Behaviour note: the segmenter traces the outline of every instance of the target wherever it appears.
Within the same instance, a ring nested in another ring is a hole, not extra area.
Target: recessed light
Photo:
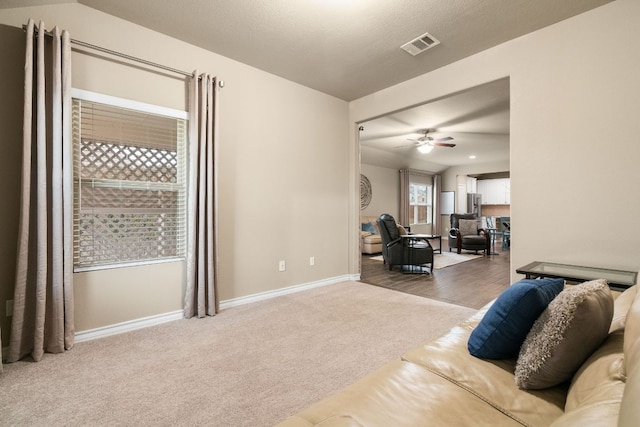
[[[471,155],[470,154],[469,159],[474,159],[477,157],[475,155]]]

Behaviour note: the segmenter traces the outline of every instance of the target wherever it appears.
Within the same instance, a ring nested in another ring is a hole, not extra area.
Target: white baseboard
[[[75,335],[75,343],[80,342],[87,341],[136,330],[177,320],[183,318],[183,310],[182,310],[151,316],[132,320],[120,323],[97,328],[78,332]]]
[[[220,309],[224,309],[236,306],[250,303],[264,300],[311,289],[341,282],[352,280],[350,275],[343,275],[345,276],[340,276],[299,285],[296,285],[285,288],[245,296],[223,301],[220,302]]]
[[[178,320],[183,318],[183,310],[177,311],[151,316],[93,329],[77,332],[75,335],[75,342],[77,343],[106,337],[168,322]],[[281,296],[341,282],[352,280],[359,280],[360,275],[345,275],[332,278],[292,286],[285,288],[246,296],[223,301],[220,302],[220,309],[226,309],[232,307],[269,299]]]

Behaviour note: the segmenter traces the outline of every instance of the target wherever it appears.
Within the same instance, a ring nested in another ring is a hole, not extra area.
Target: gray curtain
[[[442,221],[441,212],[440,202],[441,196],[441,175],[435,174],[433,177],[433,203],[432,201],[433,209],[433,223],[432,234],[441,234],[441,219]]]
[[[410,175],[410,171],[407,169],[402,169],[399,171],[400,175],[400,202],[399,217],[396,221],[400,224],[406,226],[410,225],[409,220],[410,214],[409,216],[410,202],[409,197]]]
[[[25,64],[22,180],[18,249],[13,314],[7,362],[14,362],[30,354],[35,361],[40,361],[44,352],[59,353],[71,348],[74,342],[72,214],[72,190],[71,89],[70,38],[67,32],[54,28],[50,39],[45,40],[45,26],[41,21],[36,32],[33,20],[28,21],[26,33],[27,38]]]
[[[219,305],[216,281],[216,250],[217,246],[216,229],[217,196],[216,192],[217,132],[217,79],[207,74],[200,74],[196,71],[190,81],[189,100],[189,173],[187,217],[187,271],[184,316],[188,318],[195,316],[202,317],[215,315],[218,311]]]

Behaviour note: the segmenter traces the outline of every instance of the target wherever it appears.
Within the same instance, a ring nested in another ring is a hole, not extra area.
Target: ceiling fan
[[[422,153],[427,153],[431,151],[435,147],[446,147],[453,148],[456,144],[445,142],[453,140],[453,137],[448,136],[439,138],[435,138],[428,135],[431,132],[435,131],[431,129],[425,129],[424,132],[424,136],[414,139],[409,138],[408,141],[414,142],[417,147],[418,151]],[[406,146],[400,146],[405,148]]]

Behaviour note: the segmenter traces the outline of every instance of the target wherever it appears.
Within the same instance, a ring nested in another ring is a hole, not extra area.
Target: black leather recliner
[[[490,244],[490,235],[487,231],[479,227],[477,229],[477,233],[475,234],[462,235],[460,231],[460,225],[459,221],[464,219],[477,221],[477,217],[475,213],[454,213],[450,215],[450,220],[451,226],[448,239],[449,243],[449,252],[452,249],[456,249],[457,253],[460,254],[462,250],[472,250],[477,253],[480,250],[484,251],[489,256]]]
[[[433,271],[433,249],[428,240],[420,239],[419,236],[412,238],[401,237],[395,220],[391,214],[382,214],[377,220],[382,242],[382,252],[384,260],[389,266],[389,270],[392,270],[394,266],[400,265],[403,272],[423,272],[424,270],[418,267],[425,266],[430,264],[429,272]]]

